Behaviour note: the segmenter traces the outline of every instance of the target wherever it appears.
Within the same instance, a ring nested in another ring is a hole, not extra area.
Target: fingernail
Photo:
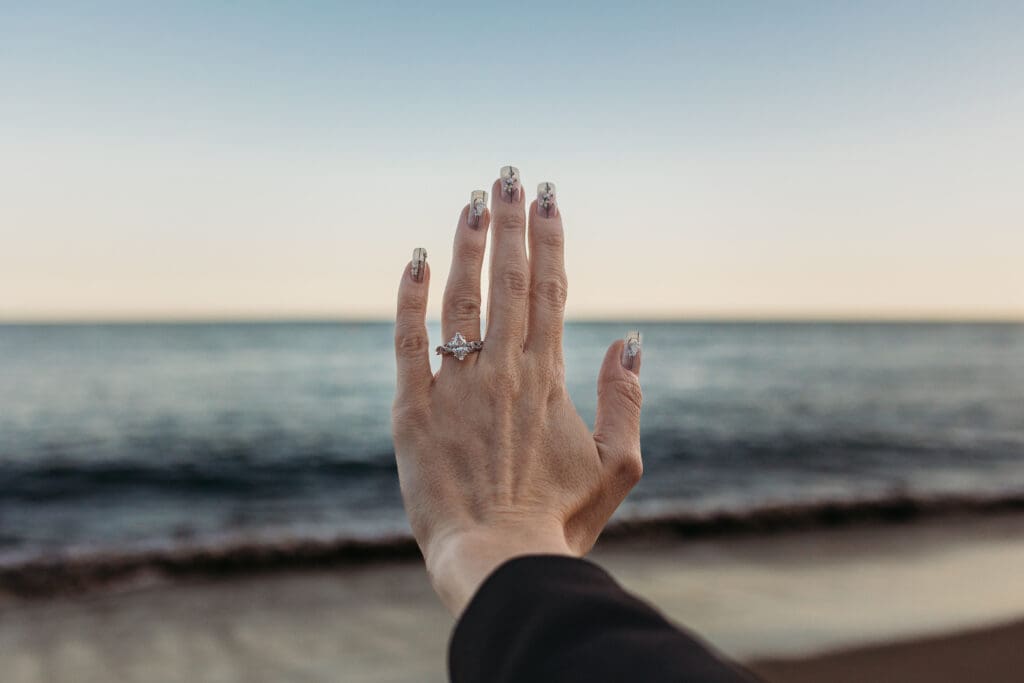
[[[521,198],[521,187],[519,170],[511,166],[506,166],[501,169],[500,175],[502,186],[502,198],[510,202],[518,202]]]
[[[621,363],[624,368],[633,372],[634,374],[639,375],[642,348],[641,347],[642,342],[640,330],[633,330],[626,335],[621,358]]]
[[[425,270],[427,255],[425,248],[414,248],[411,264],[411,276],[414,282],[422,282]]]
[[[545,182],[538,185],[537,194],[537,210],[539,215],[546,217],[553,217],[557,215],[557,208],[556,189],[554,184],[549,182]]]
[[[479,226],[480,220],[483,215],[487,205],[487,192],[480,190],[475,190],[471,194],[470,208],[468,218],[468,226],[476,230]]]

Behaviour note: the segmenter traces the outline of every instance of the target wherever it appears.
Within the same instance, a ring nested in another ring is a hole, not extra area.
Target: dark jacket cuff
[[[480,586],[455,627],[449,647],[449,670],[453,683],[572,681],[691,681],[695,683],[737,683],[755,680],[725,661],[704,644],[671,624],[655,609],[623,590],[607,572],[589,561],[558,555],[538,555],[513,558],[496,569]]]

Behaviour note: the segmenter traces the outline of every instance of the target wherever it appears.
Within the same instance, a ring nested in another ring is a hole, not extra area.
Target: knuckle
[[[505,232],[521,232],[525,230],[525,216],[518,212],[513,212],[498,216],[495,220],[495,227],[499,230]]]
[[[617,400],[623,408],[627,410],[632,416],[638,418],[641,410],[643,401],[642,390],[638,382],[627,379],[616,379],[611,382],[606,389],[612,391]]]
[[[449,300],[448,305],[452,316],[457,320],[469,320],[479,318],[481,309],[481,304],[479,298],[469,295],[455,295]]]
[[[563,330],[563,322],[545,321],[539,316],[534,315],[529,332],[528,343],[532,353],[553,368],[552,372],[560,376],[564,375],[564,354],[562,346]],[[561,315],[560,309],[557,314]]]
[[[565,384],[565,374],[564,365],[559,354],[539,353],[530,353],[526,358],[527,362],[525,368],[531,382],[542,388],[545,393],[548,403],[555,403],[563,401],[569,397]]]
[[[395,341],[396,350],[402,357],[416,357],[425,353],[429,345],[429,341],[425,330],[401,330],[396,332]]]
[[[545,231],[541,232],[535,236],[535,241],[538,246],[559,250],[563,249],[565,240],[564,233],[561,229]]]
[[[412,295],[401,296],[398,302],[397,315],[399,319],[407,318],[410,319],[417,319],[423,315],[423,310],[426,302],[420,297]]]
[[[555,371],[551,371],[552,378],[547,395],[547,401],[549,405],[555,405],[564,403],[567,397],[567,393],[563,382],[559,381],[559,379],[554,378]]]
[[[392,423],[393,429],[396,434],[408,434],[419,430],[426,422],[426,412],[419,403],[407,401],[396,401],[392,409]]]
[[[534,285],[533,292],[535,298],[546,305],[554,309],[559,310],[563,309],[566,303],[568,282],[565,275],[559,273],[559,275],[548,277],[539,281]]]
[[[514,297],[527,297],[529,290],[529,276],[524,270],[517,268],[511,268],[504,271],[501,275],[501,283],[506,293]]]
[[[517,369],[511,364],[507,363],[503,363],[494,367],[491,372],[491,384],[497,391],[497,396],[502,397],[514,397],[518,395],[522,383],[522,379]]]
[[[458,250],[458,257],[464,264],[476,267],[478,263],[483,260],[485,249],[484,241],[471,239],[463,239],[459,241]]]
[[[616,466],[616,473],[618,478],[630,486],[636,485],[641,479],[643,475],[643,463],[639,452],[634,452],[619,460]]]

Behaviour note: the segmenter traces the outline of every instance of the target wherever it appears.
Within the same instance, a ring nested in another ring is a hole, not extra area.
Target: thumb
[[[598,397],[594,436],[602,462],[618,476],[629,481],[630,487],[638,481],[642,473],[642,465],[640,449],[640,418],[642,395],[639,379],[641,359],[641,335],[637,330],[628,334],[624,341],[617,341],[610,346],[603,361],[598,380]]]

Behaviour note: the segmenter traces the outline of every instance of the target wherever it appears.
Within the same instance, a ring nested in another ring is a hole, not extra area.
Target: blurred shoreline
[[[799,683],[806,680],[955,680],[964,669],[942,665],[955,652],[957,663],[982,671],[1015,671],[1021,655],[1014,639],[1020,626],[979,631],[1022,619],[1024,607],[1024,513],[1005,511],[991,514],[934,516],[910,523],[858,523],[766,533],[680,537],[665,530],[641,534],[625,528],[601,542],[592,556],[623,584],[727,654],[766,674],[769,683]],[[452,622],[433,595],[419,560],[316,565],[271,571],[178,576],[174,582],[143,575],[98,591],[40,599],[7,598],[0,608],[0,665],[6,683],[107,681],[117,671],[119,680],[192,681],[219,678],[253,681],[295,680],[364,682],[443,681],[447,640]],[[884,661],[886,676],[856,675],[876,670]],[[920,640],[959,633],[953,640]]]
[[[370,563],[419,559],[419,552],[413,539],[405,534],[370,538],[328,538],[228,539],[221,543],[182,543],[147,551],[65,553],[0,563],[0,603],[9,598],[43,598],[77,594],[144,581],[150,583],[197,577],[224,577],[285,570],[363,565]],[[731,537],[769,535],[801,531],[822,532],[834,529],[927,523],[1024,513],[1024,491],[1014,494],[995,495],[925,496],[895,495],[874,499],[825,501],[805,504],[764,506],[742,511],[684,512],[614,520],[602,535],[602,544],[615,544],[618,540],[645,538],[660,544],[707,538],[727,540]]]

